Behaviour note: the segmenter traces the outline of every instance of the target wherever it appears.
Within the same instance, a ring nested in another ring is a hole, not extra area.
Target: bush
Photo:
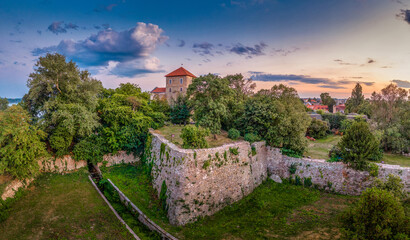
[[[338,113],[334,114],[328,113],[326,113],[322,115],[323,120],[326,121],[326,120],[328,121],[330,125],[330,129],[340,129],[341,125],[341,122],[346,119],[346,116],[342,114]]]
[[[339,130],[344,133],[344,131],[345,133],[347,129],[351,127],[351,126],[354,122],[354,120],[350,119],[345,119],[341,121],[341,125]]]
[[[327,122],[325,121],[323,121],[313,118],[310,125],[307,130],[307,135],[316,139],[319,139],[325,137],[328,130],[329,130],[329,126]]]
[[[228,132],[228,137],[231,139],[235,140],[239,138],[240,137],[240,133],[237,129],[231,128]]]
[[[409,222],[408,216],[406,219],[404,210],[398,199],[391,193],[385,190],[374,188],[368,188],[361,196],[358,202],[344,213],[341,218],[342,226],[342,234],[344,235],[344,239],[398,239],[399,237],[408,236],[409,232],[408,226]],[[403,240],[408,238],[399,238]]]
[[[246,133],[244,137],[245,141],[247,141],[251,143],[259,141],[261,141],[261,139],[257,134],[251,133]]]
[[[210,133],[209,129],[204,129],[206,128],[199,127],[192,125],[186,125],[182,130],[181,137],[183,140],[183,147],[186,148],[204,148],[208,147],[208,144],[205,138],[205,137],[209,135]]]
[[[71,135],[68,130],[61,127],[58,127],[51,136],[50,135],[49,142],[51,147],[54,151],[56,156],[60,157],[64,155],[69,154],[69,149],[72,143],[73,139],[73,135]]]
[[[407,198],[407,193],[404,189],[404,185],[402,182],[401,178],[392,174],[389,174],[388,178],[385,182],[380,179],[376,179],[373,183],[373,187],[375,187],[379,189],[384,190],[391,192],[394,196],[400,199],[404,199]]]
[[[301,158],[302,156],[302,154],[300,152],[292,150],[293,149],[281,148],[281,153],[290,157]]]
[[[103,146],[103,139],[100,137],[96,135],[92,135],[76,144],[73,150],[74,159],[78,161],[79,160],[84,160],[88,162],[94,163],[102,162],[104,153]]]
[[[367,123],[365,122],[354,122],[351,127],[347,130],[345,135],[342,138],[338,145],[341,151],[341,157],[343,162],[349,164],[353,168],[359,170],[366,170],[368,166],[368,161],[373,157],[375,152],[379,151],[379,144],[374,136],[371,132]]]
[[[336,145],[334,146],[333,146],[329,152],[329,153],[328,157],[329,155],[330,160],[327,161],[329,162],[337,162],[341,161],[342,152],[341,152],[340,148]]]

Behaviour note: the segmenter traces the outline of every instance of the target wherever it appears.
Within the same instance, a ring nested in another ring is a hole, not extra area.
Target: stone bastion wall
[[[265,142],[257,142],[252,144],[242,141],[214,148],[202,149],[182,149],[167,140],[161,135],[151,132],[152,136],[149,161],[153,162],[152,174],[154,187],[160,196],[162,187],[166,187],[166,200],[168,207],[168,216],[171,224],[182,225],[194,221],[199,217],[213,214],[224,207],[243,198],[250,193],[265,180],[270,176],[274,179],[286,178],[299,179],[302,183],[307,179],[315,187],[343,194],[358,195],[371,184],[374,179],[368,172],[358,171],[348,168],[342,163],[329,163],[324,160],[304,159],[294,158],[282,155],[279,149],[265,146]],[[409,192],[410,168],[393,165],[379,164],[379,178],[386,179],[390,173],[399,176],[405,184],[405,188]],[[295,170],[292,175],[289,170],[292,166]]]

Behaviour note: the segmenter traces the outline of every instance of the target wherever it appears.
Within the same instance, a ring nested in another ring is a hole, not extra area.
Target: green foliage
[[[0,96],[0,111],[6,110],[8,107],[9,102],[8,102],[7,98],[1,98]]]
[[[200,148],[207,148],[208,144],[205,138],[205,137],[209,135],[209,130],[198,126],[199,127],[192,125],[186,125],[182,130],[182,132],[180,136],[183,140],[183,147],[186,148],[195,148],[193,149]]]
[[[329,152],[330,161],[329,159],[328,162],[337,162],[341,161],[342,157],[342,152],[339,146],[338,145],[334,145]]]
[[[373,182],[373,186],[379,189],[384,190],[385,190],[391,193],[396,197],[400,199],[406,199],[407,197],[407,193],[404,189],[404,185],[402,182],[401,178],[392,174],[389,174],[388,178],[386,181],[380,180],[382,179],[377,179]]]
[[[91,163],[95,164],[103,161],[104,149],[103,145],[104,143],[104,138],[103,140],[101,136],[96,135],[92,135],[88,137],[80,141],[80,142],[76,144],[73,150],[73,155],[75,160],[84,160]]]
[[[303,156],[300,152],[292,150],[292,149],[285,148],[281,148],[281,153],[287,156],[292,157],[298,158],[302,158]]]
[[[298,186],[298,185],[302,185],[302,181],[300,177],[297,175],[295,176],[295,180],[294,184]]]
[[[233,90],[229,86],[229,82],[226,78],[222,78],[216,75],[209,74],[197,78],[193,80],[192,84],[188,87],[187,94],[189,100],[189,104],[194,110],[194,118],[199,125],[209,129],[214,134],[218,134],[222,127],[222,122],[229,117],[228,102],[233,98],[234,94]]]
[[[323,105],[327,105],[328,107],[329,112],[333,112],[333,107],[336,103],[334,99],[332,98],[331,97],[329,93],[321,93],[320,95],[321,101]]]
[[[45,145],[41,140],[45,138],[45,133],[30,124],[30,118],[27,112],[20,106],[17,105],[0,112],[0,174],[8,173],[17,178],[22,179],[32,177],[37,174],[39,169],[38,162],[39,158],[47,155]]]
[[[251,146],[251,152],[252,156],[255,156],[257,153],[255,146]]]
[[[322,117],[324,121],[328,121],[330,125],[330,129],[340,129],[341,127],[341,122],[346,119],[346,115],[344,115],[340,113],[330,114],[332,113],[326,113],[322,115]]]
[[[351,113],[358,113],[359,110],[361,105],[364,103],[364,96],[362,92],[362,85],[361,87],[360,83],[357,83],[355,87],[353,89],[351,95],[351,97],[347,99],[346,104],[346,112]]]
[[[235,148],[231,148],[231,146],[229,149],[230,153],[234,155],[238,155],[239,153],[239,147]]]
[[[385,190],[374,188],[368,188],[361,196],[358,202],[351,208],[343,214],[341,218],[343,229],[343,239],[396,239],[400,236],[408,236],[409,232],[409,218],[405,216],[405,212],[398,199],[391,193]],[[407,238],[399,238],[403,240]]]
[[[177,100],[172,104],[170,112],[170,118],[172,123],[177,124],[187,124],[191,116],[191,110],[189,106],[188,105],[188,98],[182,95],[178,95]]]
[[[211,159],[207,159],[209,160],[205,160],[203,165],[202,168],[206,170],[210,165],[211,161]]]
[[[347,129],[351,127],[351,126],[354,122],[354,120],[352,119],[344,119],[343,121],[342,119],[339,130],[340,131],[344,133],[345,133]]]
[[[316,139],[318,139],[322,138],[326,136],[328,129],[329,131],[329,126],[327,122],[326,121],[322,121],[315,118],[313,118],[309,127],[307,130],[307,135]]]
[[[171,112],[171,107],[166,99],[153,99],[155,100],[151,100],[149,103],[150,108],[155,112],[163,113],[165,116],[165,118],[167,121],[170,116]]]
[[[260,136],[263,136],[268,146],[284,147],[295,151],[302,154],[308,143],[305,138],[306,130],[310,123],[310,118],[304,110],[304,106],[300,100],[295,89],[281,85],[272,87],[270,90],[260,90],[256,96],[250,98],[245,101],[244,112],[242,116],[237,120],[238,128],[244,133],[254,133]]]
[[[379,166],[377,164],[373,163],[369,163],[368,167],[368,171],[370,175],[370,176],[375,177],[377,177],[379,174]]]
[[[371,159],[375,152],[379,151],[379,144],[374,136],[371,132],[367,123],[365,122],[355,122],[346,132],[346,133],[342,138],[338,145],[341,151],[342,161],[350,165],[353,169],[364,170],[369,166],[367,161]]]
[[[311,177],[307,178],[304,178],[304,185],[303,183],[304,187],[311,187],[312,186],[312,182]]]
[[[57,54],[48,54],[44,57],[40,57],[35,66],[34,72],[30,74],[27,83],[29,91],[23,98],[22,104],[29,112],[34,119],[35,123],[48,133],[50,144],[59,155],[67,152],[67,146],[71,146],[71,141],[87,136],[93,132],[99,125],[99,120],[96,112],[97,100],[97,94],[101,92],[102,86],[101,82],[91,78],[87,71],[81,71],[73,61],[67,62],[65,56]]]
[[[14,197],[3,200],[4,199],[0,198],[0,223],[4,222],[8,218],[10,214],[11,208],[20,198],[26,195],[27,191],[28,190],[24,188],[20,188],[15,192]]]
[[[228,131],[228,137],[231,139],[236,140],[240,137],[240,133],[239,130],[232,128]]]
[[[166,213],[168,210],[168,206],[166,201],[167,199],[167,186],[165,180],[162,183],[161,188],[160,195],[159,199],[161,203],[162,208]]]
[[[261,137],[256,134],[252,133],[246,133],[244,137],[245,141],[247,141],[251,143],[256,142],[261,140]]]
[[[295,174],[297,169],[297,164],[296,163],[292,163],[289,167],[289,169],[288,169],[290,173],[291,174]]]

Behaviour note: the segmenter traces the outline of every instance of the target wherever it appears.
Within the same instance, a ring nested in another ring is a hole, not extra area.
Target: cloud
[[[245,46],[239,43],[238,43],[228,50],[232,53],[234,53],[240,55],[245,55],[249,58],[251,58],[254,56],[258,56],[266,54],[262,51],[268,46],[265,43],[261,42],[260,44],[256,44],[252,47],[253,46]]]
[[[294,47],[294,48],[289,50],[287,49],[279,49],[273,48],[273,52],[274,54],[278,54],[282,56],[286,56],[299,50],[300,50],[300,48]]]
[[[32,51],[32,55],[35,56],[43,55],[48,52],[57,52],[63,54],[77,62],[85,66],[106,66],[109,61],[121,62],[125,62],[148,57],[155,50],[157,46],[165,42],[169,38],[163,35],[163,30],[157,25],[138,22],[136,26],[127,30],[119,32],[110,29],[100,31],[83,40],[78,41],[70,40],[62,40],[58,45],[41,48],[37,48]]]
[[[370,58],[369,58],[367,62],[369,64],[371,64],[375,62],[375,60]]]
[[[42,31],[41,30],[37,30],[37,32],[40,36],[42,33]]]
[[[328,78],[317,78],[306,75],[302,75],[288,74],[287,75],[281,74],[269,74],[261,72],[248,72],[251,74],[251,78],[255,81],[274,82],[302,83],[311,84],[320,84],[319,87],[327,88],[342,89],[346,87],[342,85],[355,84],[359,82],[358,81],[353,81],[345,79],[336,81]],[[362,85],[363,84],[367,86],[372,86],[376,82],[369,82],[359,81]]]
[[[399,10],[401,11],[398,15],[397,13],[397,17],[401,18],[402,19],[409,24],[410,24],[410,9],[403,9]]]
[[[196,54],[197,53],[202,56],[209,55],[213,56],[213,53],[211,52],[214,47],[214,45],[210,43],[206,42],[201,42],[203,43],[194,43],[193,46],[193,50]]]
[[[112,11],[114,7],[118,6],[118,4],[113,4],[115,3],[107,5],[102,5],[94,9],[95,12],[102,12],[106,11],[108,12]]]
[[[341,65],[358,65],[360,64],[347,62],[341,59],[337,59],[333,60],[333,61]],[[367,63],[361,64],[359,65],[362,67],[368,65],[366,64],[371,64],[376,62],[377,61],[371,58],[368,58],[366,62]]]
[[[346,62],[340,59],[335,59],[334,61],[341,65],[357,65],[353,63]]]
[[[185,45],[185,41],[183,40],[179,40],[179,42],[177,46],[180,47],[184,47]]]
[[[48,26],[48,30],[57,35],[62,33],[66,33],[68,29],[78,30],[79,26],[75,24],[71,23],[64,24],[64,22],[62,21],[57,21],[52,23]]]
[[[110,75],[114,75],[122,77],[133,77],[137,75],[141,75],[149,73],[156,73],[165,72],[164,70],[160,69],[160,62],[158,58],[154,57],[151,58],[142,59],[138,59],[136,60],[120,63],[122,62],[110,62],[106,68],[108,70],[107,74]]]
[[[410,81],[402,80],[392,80],[392,82],[397,84],[398,87],[406,88],[410,88]]]

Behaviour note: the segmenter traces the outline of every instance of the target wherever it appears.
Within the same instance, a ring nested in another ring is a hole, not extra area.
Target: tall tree
[[[323,105],[327,105],[328,107],[329,112],[333,112],[333,107],[336,103],[334,99],[331,97],[329,93],[321,93],[320,95],[321,101]]]
[[[29,112],[33,116],[35,123],[48,133],[50,146],[56,151],[57,155],[66,154],[73,141],[91,134],[99,124],[96,108],[98,101],[97,95],[102,90],[102,85],[100,81],[91,78],[88,71],[81,71],[73,61],[67,62],[65,56],[57,54],[48,54],[44,57],[40,57],[35,66],[34,72],[30,74],[27,83],[29,91],[23,98],[23,105]]]
[[[362,91],[362,87],[358,82],[355,87],[354,87],[352,91],[351,96],[346,102],[346,108],[347,112],[353,112],[357,113],[359,111],[360,107],[364,102],[364,96]]]
[[[213,133],[215,138],[220,131],[222,126],[222,122],[228,117],[228,103],[234,94],[233,90],[229,86],[229,82],[226,78],[222,78],[217,75],[210,74],[194,79],[187,92],[190,106],[194,109],[194,118],[199,125],[210,129],[211,133]]]
[[[0,96],[0,111],[7,109],[8,107],[9,102],[8,102],[7,98],[1,98]]]

